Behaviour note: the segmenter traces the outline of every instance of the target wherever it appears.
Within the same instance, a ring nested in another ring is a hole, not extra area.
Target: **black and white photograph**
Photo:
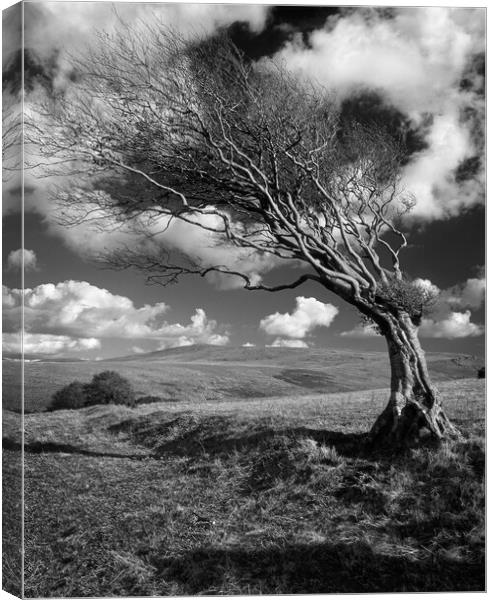
[[[3,103],[2,107],[3,179],[2,480],[3,591],[21,598],[233,596],[485,591],[485,305],[486,195],[485,124],[486,6],[356,6],[65,1],[24,1],[2,10]]]

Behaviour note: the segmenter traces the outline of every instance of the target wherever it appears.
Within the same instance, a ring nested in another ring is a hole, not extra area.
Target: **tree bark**
[[[388,347],[391,369],[391,389],[389,402],[373,426],[369,434],[369,443],[375,447],[387,446],[398,448],[421,445],[425,441],[439,442],[447,438],[460,438],[459,432],[449,420],[443,409],[438,391],[432,384],[429,377],[425,356],[417,336],[417,328],[406,314],[400,314],[396,317],[392,317],[390,325],[385,332]]]

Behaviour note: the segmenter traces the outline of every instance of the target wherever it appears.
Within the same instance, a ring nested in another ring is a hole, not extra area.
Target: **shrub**
[[[135,394],[129,381],[114,371],[107,371],[94,375],[91,383],[85,384],[78,381],[74,381],[58,391],[53,396],[53,400],[49,410],[70,409],[74,409],[97,404],[124,404],[130,406],[135,406]]]
[[[88,400],[87,385],[77,381],[73,381],[73,382],[65,386],[59,390],[53,395],[53,399],[50,408],[51,410],[68,409],[76,409],[87,405]]]
[[[122,404],[130,406],[135,406],[135,393],[129,381],[114,371],[104,371],[94,376],[90,384],[87,385],[88,400],[88,404]]]
[[[391,277],[387,283],[378,285],[378,295],[395,306],[407,312],[415,325],[420,325],[423,315],[427,314],[434,306],[437,300],[439,292],[437,288],[424,285],[421,283],[404,279],[399,279],[395,277]]]
[[[477,372],[477,377],[480,379],[484,379],[485,377],[485,366],[480,367]]]

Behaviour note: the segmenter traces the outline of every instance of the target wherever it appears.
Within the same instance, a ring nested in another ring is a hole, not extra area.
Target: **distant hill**
[[[186,346],[111,358],[99,362],[146,361],[187,362],[211,361],[216,362],[228,362],[279,363],[290,362],[315,363],[322,365],[328,361],[353,360],[366,360],[371,357],[383,360],[387,360],[387,353],[380,351],[365,351],[357,352],[351,349],[266,347],[220,346],[202,344],[198,345]],[[428,361],[434,363],[443,361],[444,363],[451,362],[453,366],[450,370],[455,371],[461,376],[461,369],[467,370],[477,368],[483,365],[484,359],[476,356],[463,354],[428,352],[426,356]]]
[[[99,361],[35,361],[25,363],[25,408],[27,412],[44,410],[48,406],[55,391],[73,380],[89,381],[95,373],[110,369],[119,372],[131,381],[138,395],[158,395],[167,401],[224,402],[239,399],[256,399],[287,396],[292,397],[315,393],[330,393],[378,389],[389,386],[389,362],[386,352],[358,352],[351,350],[336,350],[324,348],[297,349],[254,347],[223,347],[202,345],[177,348]],[[430,375],[436,382],[477,377],[477,371],[483,364],[483,358],[446,353],[427,353]],[[18,411],[20,404],[20,372],[18,361],[5,360],[3,367],[3,407]]]
[[[76,358],[54,357],[47,356],[46,354],[24,354],[24,361],[31,362],[83,362],[83,359]],[[23,356],[19,353],[16,353],[4,352],[2,355],[2,359],[8,361],[21,361]]]

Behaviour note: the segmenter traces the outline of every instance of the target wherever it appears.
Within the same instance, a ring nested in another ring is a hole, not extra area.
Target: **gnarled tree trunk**
[[[431,383],[427,368],[425,356],[417,336],[417,328],[407,314],[399,314],[391,319],[391,324],[385,331],[391,367],[391,392],[388,404],[376,421],[369,434],[369,442],[375,446],[403,447],[417,445],[426,439],[438,441],[448,438],[461,436],[458,431],[445,414],[437,389]]]

